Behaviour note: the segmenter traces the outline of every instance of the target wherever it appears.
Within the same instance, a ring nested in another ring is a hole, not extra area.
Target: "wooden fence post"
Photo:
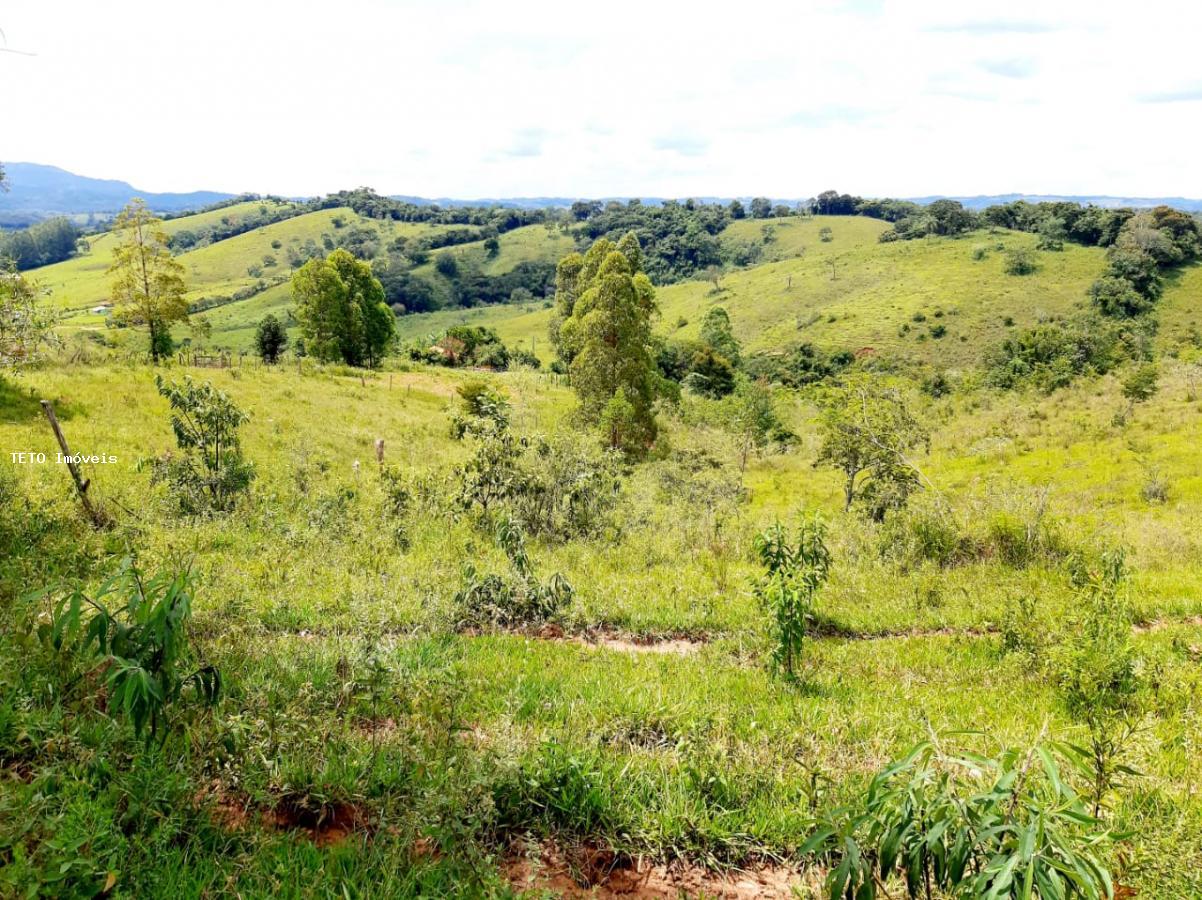
[[[56,438],[63,455],[67,461],[67,465],[82,505],[93,526],[97,528],[104,528],[112,523],[112,519],[99,504],[93,504],[87,493],[91,480],[83,479],[78,466],[71,458],[69,447],[50,402],[46,400],[40,400],[41,405]]]

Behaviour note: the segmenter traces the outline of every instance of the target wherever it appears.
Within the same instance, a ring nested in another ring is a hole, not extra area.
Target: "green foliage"
[[[0,265],[0,369],[18,369],[37,362],[46,348],[56,342],[52,331],[55,321],[54,313],[38,303],[37,288],[16,271]]]
[[[694,352],[689,362],[689,372],[682,381],[682,385],[695,393],[712,398],[722,397],[731,393],[735,385],[735,370],[730,360],[709,346],[703,346]]]
[[[773,353],[757,354],[746,361],[745,369],[751,377],[779,383],[788,387],[799,387],[824,381],[842,372],[854,362],[854,355],[847,351],[828,352],[808,342],[797,346],[784,355]]]
[[[1123,341],[1127,338],[1118,328],[1103,320],[1088,319],[1064,323],[1046,323],[1024,330],[1006,338],[986,353],[987,380],[996,387],[1010,389],[1029,384],[1046,393],[1067,386],[1079,377],[1086,377],[1110,371],[1127,352]]]
[[[170,326],[188,319],[189,305],[185,295],[184,267],[173,257],[162,221],[153,215],[142,200],[135,199],[123,209],[115,221],[113,230],[117,240],[109,272],[112,276],[111,295],[115,305],[113,320],[129,326],[143,326],[148,329],[150,353],[155,362],[171,352]]]
[[[289,342],[285,329],[276,316],[268,313],[258,324],[255,335],[255,347],[261,359],[268,364],[276,363]]]
[[[561,262],[557,276],[557,328],[553,328],[551,338],[570,367],[572,386],[580,400],[580,414],[586,422],[599,423],[605,418],[604,433],[610,447],[638,453],[655,441],[656,427],[652,406],[656,390],[655,369],[651,354],[650,322],[656,308],[652,283],[641,270],[642,252],[632,232],[615,245],[607,239],[598,240],[583,257],[574,254]]]
[[[701,324],[700,335],[701,341],[706,344],[736,367],[741,363],[741,348],[733,333],[729,313],[722,307],[716,306],[708,309]]]
[[[395,334],[395,316],[384,301],[383,288],[372,272],[370,265],[357,259],[346,250],[338,249],[324,259],[315,258],[308,261],[292,277],[292,293],[308,352],[322,361],[341,361],[349,365],[374,367],[382,360]]]
[[[847,511],[858,498],[873,520],[882,521],[889,510],[901,508],[919,484],[918,473],[906,457],[910,451],[929,442],[928,431],[912,414],[900,391],[881,384],[866,376],[855,376],[842,385],[829,389],[823,397],[819,423],[822,442],[815,465],[833,467],[844,476],[844,506]]]
[[[242,458],[238,430],[250,417],[235,405],[230,397],[207,382],[198,386],[187,376],[180,385],[168,382],[158,375],[156,382],[159,393],[169,401],[172,412],[171,424],[181,456],[168,454],[151,462],[153,479],[169,484],[181,511],[188,514],[228,511],[254,478],[254,466]]]
[[[831,863],[826,886],[830,900],[864,900],[891,895],[889,884],[900,875],[908,898],[940,896],[1104,900],[1114,897],[1114,882],[1098,850],[1113,838],[1087,810],[1061,774],[1062,762],[1053,749],[1038,744],[1025,752],[1010,748],[991,758],[969,753],[946,755],[937,742],[925,742],[875,775],[862,801],[833,811],[803,846],[803,852],[822,852]]]
[[[1124,761],[1144,715],[1136,653],[1131,639],[1132,611],[1127,592],[1128,571],[1123,550],[1104,552],[1098,564],[1091,566],[1079,558],[1073,569],[1078,595],[1078,611],[1053,652],[1052,669],[1064,706],[1086,729],[1085,742],[1064,745],[1088,777],[1094,816],[1099,814],[1111,793],[1128,777],[1140,774]]]
[[[80,231],[70,219],[57,217],[17,230],[0,232],[0,265],[7,260],[19,271],[52,264],[76,256],[81,239]]]
[[[558,572],[545,583],[539,581],[525,547],[525,537],[519,525],[509,517],[502,517],[496,524],[495,539],[509,561],[510,571],[509,575],[483,574],[471,562],[463,568],[461,586],[452,601],[456,611],[458,628],[478,627],[489,625],[504,627],[522,627],[542,624],[571,602],[574,592],[570,583]]]
[[[740,443],[740,469],[745,471],[749,455],[752,450],[761,451],[774,440],[783,436],[786,429],[776,410],[775,398],[771,387],[762,381],[740,378],[733,394],[727,402],[726,423]]]
[[[1037,271],[1038,265],[1036,254],[1028,247],[1015,247],[1006,251],[1004,261],[1004,270],[1008,275],[1021,276],[1030,275]]]
[[[91,672],[103,674],[107,685],[109,709],[130,718],[137,736],[153,739],[170,724],[170,711],[190,691],[198,702],[211,706],[219,700],[222,688],[221,673],[208,664],[187,672],[195,654],[186,631],[192,608],[193,584],[189,569],[147,577],[132,559],[126,559],[117,574],[102,584],[93,597],[77,586],[55,602],[49,621],[38,626],[39,637],[56,652],[93,658]]]
[[[754,548],[764,572],[754,585],[755,594],[762,608],[771,618],[771,629],[774,642],[772,657],[774,667],[785,677],[791,680],[795,678],[809,621],[813,618],[815,597],[828,578],[832,560],[825,542],[826,525],[817,514],[802,519],[793,541],[779,522],[755,537]]]

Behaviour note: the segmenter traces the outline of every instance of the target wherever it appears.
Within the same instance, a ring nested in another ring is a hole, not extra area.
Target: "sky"
[[[810,196],[828,188],[868,196],[972,195],[1010,192],[1202,197],[1202,64],[1202,4],[1177,0],[1062,2],[1055,0],[791,0],[787,2],[542,2],[538,0],[343,0],[339,3],[163,0],[0,0],[1,47],[0,58],[0,160],[50,163],[88,176],[123,179],[146,191],[214,190],[307,195],[360,186],[427,197]]]

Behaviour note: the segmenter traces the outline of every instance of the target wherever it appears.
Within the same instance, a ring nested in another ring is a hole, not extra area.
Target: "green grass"
[[[1068,244],[1063,252],[1038,253],[1040,270],[1025,278],[1004,273],[1002,248],[1033,246],[1034,236],[1010,232],[881,244],[875,240],[885,224],[860,217],[825,217],[817,219],[770,220],[776,236],[765,248],[766,263],[724,274],[717,292],[709,281],[689,281],[656,289],[660,313],[655,328],[670,337],[696,338],[706,310],[717,304],[728,309],[736,336],[748,351],[771,351],[806,341],[826,350],[868,351],[890,358],[960,370],[979,362],[985,350],[1011,332],[1047,318],[1072,314],[1087,306],[1087,288],[1105,269],[1104,251]],[[462,322],[495,327],[507,343],[529,347],[532,341],[544,361],[553,357],[546,335],[553,311],[529,303],[517,310],[508,306],[469,310],[449,310],[406,317],[400,322],[403,337],[419,337]],[[753,241],[767,225],[744,219],[729,226],[723,236]],[[831,227],[833,240],[827,244],[817,238],[819,227]],[[973,249],[980,244],[989,248],[985,259],[973,260]],[[932,329],[941,324],[947,331],[941,338],[932,337]],[[1180,296],[1190,296],[1186,277]]]
[[[55,575],[77,574],[94,583],[132,545],[148,567],[190,556],[200,585],[195,622],[202,647],[230,678],[229,697],[161,755],[137,750],[121,725],[82,702],[45,697],[10,714],[30,738],[15,738],[25,775],[0,781],[0,810],[33,809],[33,834],[0,824],[0,837],[32,852],[6,876],[53,869],[76,835],[93,837],[69,851],[94,880],[118,870],[118,894],[203,893],[365,895],[503,892],[494,857],[514,831],[593,841],[661,858],[743,862],[767,855],[790,859],[808,832],[811,803],[823,808],[856,796],[872,772],[933,729],[986,729],[974,746],[1077,733],[1043,673],[999,652],[994,630],[1014,597],[1033,595],[1050,633],[1076,604],[1065,567],[1053,559],[1019,570],[990,558],[962,568],[904,567],[881,555],[882,531],[840,510],[838,478],[812,465],[817,447],[813,407],[803,396],[781,396],[782,410],[802,440],[795,453],[754,458],[742,480],[750,495],[718,530],[708,508],[664,488],[677,462],[669,455],[631,468],[612,528],[595,539],[530,544],[539,573],[563,572],[578,590],[561,623],[569,634],[600,628],[637,635],[693,635],[709,639],[694,655],[649,654],[509,634],[449,635],[462,561],[501,565],[489,534],[443,505],[415,514],[409,550],[398,549],[384,515],[372,442],[383,437],[387,463],[449,487],[469,448],[448,435],[448,415],[458,383],[481,375],[423,368],[358,374],[309,366],[188,371],[213,381],[252,414],[243,442],[259,476],[235,515],[190,521],[178,518],[137,461],[172,448],[167,409],[144,366],[59,364],[0,387],[0,446],[54,451],[34,398],[53,399],[74,450],[117,455],[118,463],[85,469],[122,524],[109,535],[79,525],[66,474],[58,465],[5,466],[31,504],[16,521],[32,543],[0,564],[0,609],[19,616],[18,596]],[[1195,657],[1202,611],[1202,480],[1196,464],[1202,417],[1180,366],[1166,365],[1161,391],[1122,429],[1110,422],[1122,402],[1116,377],[1085,382],[1049,397],[976,393],[921,404],[935,436],[922,470],[965,522],[984,523],[1049,491],[1048,514],[1068,546],[1129,546],[1137,617],[1178,623],[1136,638],[1162,687],[1134,761],[1145,774],[1114,808],[1115,825],[1132,829],[1119,879],[1149,897],[1187,896],[1200,891],[1202,808],[1196,796],[1199,690]],[[832,524],[833,574],[817,605],[828,633],[885,636],[875,641],[816,636],[806,644],[802,689],[768,677],[762,614],[751,594],[753,533],[803,507],[819,507]],[[261,808],[293,795],[347,799],[368,812],[374,827],[340,846],[324,850],[253,820],[237,833],[215,828],[193,798],[214,795],[214,786]],[[545,376],[516,372],[487,376],[512,398],[514,426],[524,435],[568,429],[572,395]],[[727,435],[703,423],[704,404],[690,399],[679,416],[663,414],[664,446],[711,453],[738,480],[737,449]],[[391,686],[377,702],[363,699],[364,655],[374,643],[391,669]],[[1150,466],[1170,484],[1167,503],[1147,503],[1139,493]],[[970,242],[935,242],[909,253],[967,252]],[[441,848],[434,856],[417,850],[419,836]],[[391,722],[380,738],[363,722]],[[0,686],[17,697],[12,674]]]

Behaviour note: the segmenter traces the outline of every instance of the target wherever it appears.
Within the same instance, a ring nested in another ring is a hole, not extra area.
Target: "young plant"
[[[525,548],[525,538],[520,526],[508,517],[503,517],[496,527],[495,539],[509,561],[511,573],[508,577],[491,573],[483,575],[470,563],[464,567],[463,585],[453,600],[458,615],[460,627],[476,627],[489,624],[505,627],[516,627],[542,624],[570,602],[574,595],[574,588],[561,573],[555,573],[545,584],[538,579]]]
[[[171,485],[182,512],[193,514],[209,511],[226,511],[232,507],[238,495],[246,489],[254,476],[253,465],[243,460],[237,429],[250,418],[235,405],[229,396],[209,383],[197,386],[187,376],[179,386],[156,376],[156,384],[160,394],[168,400],[172,409],[171,423],[182,457],[169,454],[152,462],[153,479]]]
[[[1085,726],[1086,738],[1082,744],[1065,743],[1064,748],[1089,783],[1093,815],[1099,816],[1108,798],[1126,778],[1140,774],[1124,762],[1130,751],[1130,746],[1143,721],[1136,656],[1131,637],[1132,613],[1126,593],[1127,571],[1122,550],[1104,553],[1100,566],[1091,569],[1079,566],[1073,577],[1077,585],[1079,615],[1055,655],[1055,674],[1061,697],[1069,713]]]
[[[831,900],[864,900],[891,895],[891,882],[901,879],[908,898],[961,897],[1109,900],[1114,894],[1113,881],[1097,850],[1113,837],[1085,809],[1081,801],[1060,776],[1060,765],[1052,751],[1037,744],[1025,752],[1010,748],[992,758],[967,753],[947,756],[934,739],[919,745],[875,776],[861,801],[833,811],[802,847],[802,853],[821,853],[831,867],[825,883]]]
[[[108,708],[130,718],[136,735],[151,740],[168,726],[170,709],[190,691],[204,705],[214,705],[220,697],[223,682],[218,668],[204,664],[183,675],[195,653],[188,640],[187,624],[191,614],[193,586],[188,568],[148,577],[132,559],[125,559],[119,572],[103,584],[94,596],[88,596],[81,587],[75,587],[54,605],[50,621],[39,628],[39,637],[57,652],[75,652],[96,659],[91,671],[105,674],[108,692]]]
[[[803,519],[793,541],[779,522],[757,535],[754,544],[756,554],[765,571],[753,587],[761,605],[771,618],[771,628],[774,644],[772,659],[774,667],[788,679],[795,679],[809,620],[813,617],[815,597],[829,575],[831,556],[825,543],[826,525],[818,515]]]

